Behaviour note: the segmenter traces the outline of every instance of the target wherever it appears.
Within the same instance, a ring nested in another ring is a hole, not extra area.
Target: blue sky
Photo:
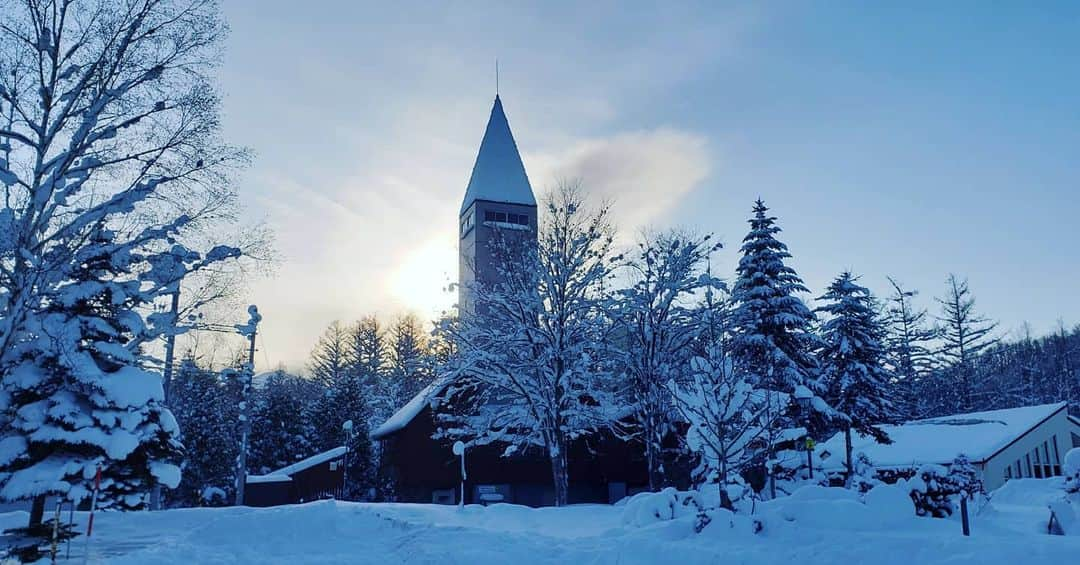
[[[643,227],[685,226],[716,234],[729,246],[717,256],[717,270],[732,272],[752,200],[761,195],[779,218],[796,267],[816,294],[842,269],[853,269],[873,289],[884,292],[888,274],[921,291],[923,306],[933,309],[949,271],[968,277],[982,313],[1000,320],[1005,333],[1028,321],[1037,333],[1080,322],[1075,280],[1080,279],[1080,72],[1080,4],[1061,2],[812,2],[715,3],[542,2],[377,3],[313,0],[300,7],[289,1],[228,2],[224,10],[233,29],[221,74],[227,137],[258,155],[238,186],[253,218],[268,218],[284,258],[274,278],[253,283],[252,298],[264,314],[264,359],[299,367],[327,322],[375,313],[388,317],[409,308],[427,317],[453,299],[441,289],[456,276],[456,215],[494,94],[494,59],[501,60],[501,97],[536,192],[563,178],[578,178],[598,197],[613,198],[622,233],[629,239]]]

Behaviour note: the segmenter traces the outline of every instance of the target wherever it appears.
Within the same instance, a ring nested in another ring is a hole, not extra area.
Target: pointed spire
[[[536,206],[536,202],[528,178],[502,106],[500,98],[496,95],[485,133],[472,172],[460,213],[464,213],[475,200],[483,200]]]

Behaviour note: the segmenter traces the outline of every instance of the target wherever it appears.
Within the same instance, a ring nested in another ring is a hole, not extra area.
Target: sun
[[[426,241],[406,255],[388,281],[390,295],[401,305],[424,318],[433,319],[443,312],[448,311],[456,301],[457,293],[451,288],[451,283],[457,281],[457,251],[455,243],[452,239],[435,237]]]

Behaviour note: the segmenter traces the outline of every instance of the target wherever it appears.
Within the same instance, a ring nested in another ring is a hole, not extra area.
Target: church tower
[[[500,100],[497,94],[459,213],[459,307],[464,311],[469,301],[470,289],[478,285],[490,285],[498,282],[498,272],[493,260],[490,246],[497,233],[512,234],[516,237],[524,237],[535,247],[537,239],[537,204]]]

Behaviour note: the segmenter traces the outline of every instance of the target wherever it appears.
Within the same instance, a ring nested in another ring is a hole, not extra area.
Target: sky
[[[1080,4],[1068,2],[586,2],[396,2],[229,0],[223,10],[232,29],[220,74],[224,134],[230,142],[252,148],[256,158],[236,183],[250,221],[264,221],[274,230],[279,259],[273,276],[251,281],[250,297],[262,314],[259,365],[300,369],[327,324],[373,314],[388,320],[408,310],[428,320],[454,302],[446,286],[457,277],[457,214],[495,93],[495,60],[499,62],[499,91],[534,190],[538,195],[562,180],[578,179],[592,198],[612,200],[621,237],[628,244],[641,230],[680,227],[717,236],[725,245],[713,261],[714,272],[731,278],[753,200],[761,196],[777,216],[795,268],[816,297],[839,272],[850,269],[878,294],[888,291],[887,275],[920,292],[918,304],[935,312],[949,272],[968,278],[980,313],[1000,321],[999,334],[1013,336],[1027,323],[1036,335],[1080,323],[1080,247]]]

